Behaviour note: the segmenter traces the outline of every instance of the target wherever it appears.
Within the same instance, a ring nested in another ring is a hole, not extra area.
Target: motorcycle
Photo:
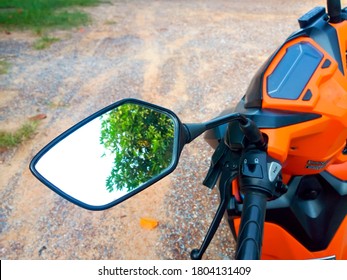
[[[347,259],[347,68],[347,8],[341,9],[340,0],[327,0],[327,7],[316,7],[298,19],[301,28],[289,37],[269,58],[254,76],[245,94],[233,112],[224,112],[219,116],[204,123],[183,123],[171,110],[136,99],[123,99],[95,113],[66,131],[41,150],[30,162],[30,171],[44,184],[67,200],[89,210],[104,210],[114,206],[140,192],[174,171],[184,146],[203,134],[207,142],[215,149],[210,166],[203,184],[211,189],[217,184],[220,192],[220,204],[201,246],[191,252],[191,259],[201,259],[216,231],[223,216],[227,215],[230,228],[237,242],[235,259]]]

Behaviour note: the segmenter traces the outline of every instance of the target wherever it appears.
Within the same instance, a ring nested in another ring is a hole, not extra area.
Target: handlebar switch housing
[[[249,191],[252,191],[264,193],[268,198],[272,197],[275,191],[276,184],[279,179],[280,172],[282,167],[280,163],[272,158],[268,156],[266,152],[258,149],[248,149],[242,154],[240,161],[239,179],[240,189],[243,194]]]
[[[243,205],[235,258],[242,259],[252,260],[261,258],[261,252],[263,236],[263,230],[265,218],[267,200],[273,198],[276,193],[276,186],[280,180],[281,164],[269,156],[265,150],[257,148],[256,144],[251,146],[241,155],[239,167],[239,182],[240,190],[244,195]]]

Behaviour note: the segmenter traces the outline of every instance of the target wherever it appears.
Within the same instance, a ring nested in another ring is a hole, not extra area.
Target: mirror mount
[[[199,136],[206,131],[235,120],[239,120],[240,124],[245,125],[248,123],[248,119],[243,115],[239,113],[233,113],[231,114],[230,114],[218,117],[206,122],[202,123],[191,123],[183,124],[183,125],[185,129],[185,133],[184,133],[186,138],[185,143],[189,143],[191,142]]]

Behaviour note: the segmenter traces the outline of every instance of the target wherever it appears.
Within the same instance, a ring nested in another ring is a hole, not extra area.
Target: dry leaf
[[[153,229],[157,227],[159,223],[158,221],[152,218],[145,217],[141,217],[140,220],[140,226],[145,229]]]
[[[47,115],[45,114],[40,114],[36,115],[32,117],[31,117],[28,119],[32,121],[41,120],[47,118]]]

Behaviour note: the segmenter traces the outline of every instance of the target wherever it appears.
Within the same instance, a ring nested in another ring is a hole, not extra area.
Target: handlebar
[[[243,205],[235,258],[251,260],[256,259],[260,259],[261,254],[266,207],[267,199],[272,198],[275,192],[275,187],[280,178],[281,164],[276,160],[267,154],[267,144],[262,133],[254,121],[247,118],[245,122],[239,122],[239,127],[245,136],[243,143],[244,147],[239,158],[238,183],[241,191],[244,195]],[[233,143],[230,137],[229,138],[232,128],[230,123],[225,138],[226,145],[231,149]]]
[[[267,199],[272,197],[275,191],[275,186],[279,179],[279,175],[281,168],[281,164],[268,156],[266,151],[256,148],[246,150],[240,158],[241,163],[239,173],[239,183],[241,192],[244,194],[244,198],[241,219],[237,243],[236,255],[236,259],[244,259],[249,260],[260,259],[261,253]]]
[[[240,226],[237,244],[236,254],[235,258],[238,260],[255,260],[260,259],[261,255],[262,242],[264,222],[265,218],[267,196],[265,193],[258,191],[248,191],[245,195],[241,219],[241,224]]]

